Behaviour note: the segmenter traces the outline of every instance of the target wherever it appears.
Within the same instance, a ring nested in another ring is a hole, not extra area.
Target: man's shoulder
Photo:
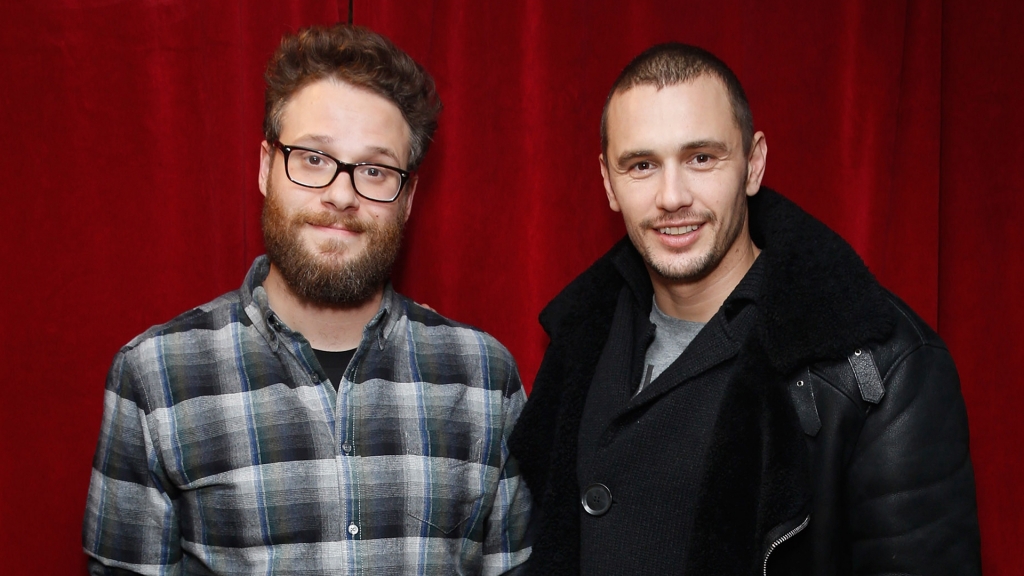
[[[169,338],[188,338],[194,341],[216,333],[232,323],[251,323],[243,310],[240,291],[234,290],[184,312],[166,322],[152,326],[134,338],[122,347],[121,353],[126,354],[142,347],[149,346]]]
[[[269,262],[265,256],[260,256],[255,259],[247,273],[241,287],[223,294],[207,302],[182,313],[166,322],[153,326],[127,343],[121,350],[122,354],[144,345],[149,342],[159,341],[164,338],[175,338],[183,334],[195,337],[222,332],[222,328],[234,323],[251,325],[253,322],[246,310],[246,306],[255,306],[256,288],[261,285],[269,269]],[[256,318],[262,315],[258,312]]]
[[[887,311],[894,320],[891,330],[885,338],[866,341],[850,349],[845,358],[816,362],[810,369],[864,408],[885,401],[893,396],[912,397],[919,394],[922,386],[951,386],[958,389],[959,381],[954,362],[943,340],[927,323],[904,302],[886,289]]]
[[[408,338],[413,352],[419,356],[448,357],[458,362],[479,362],[482,358],[490,368],[506,372],[516,370],[514,358],[505,346],[492,335],[477,327],[451,319],[429,308],[422,306],[406,296],[396,293],[395,301],[406,330],[404,337]]]
[[[107,378],[107,390],[120,395],[128,395],[138,402],[144,402],[148,411],[200,396],[214,395],[232,389],[239,359],[259,363],[264,356],[253,353],[261,349],[257,333],[252,330],[253,323],[243,308],[239,292],[235,290],[183,313],[167,322],[153,326],[122,347],[115,356]]]
[[[892,332],[886,340],[867,346],[871,351],[880,372],[884,376],[893,372],[908,356],[917,352],[940,356],[949,356],[948,348],[941,338],[913,309],[894,294],[886,290],[885,293],[896,318]]]

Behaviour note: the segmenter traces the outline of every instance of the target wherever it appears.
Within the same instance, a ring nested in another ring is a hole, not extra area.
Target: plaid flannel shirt
[[[82,538],[92,574],[313,574],[498,574],[516,569],[531,551],[525,537],[531,498],[505,443],[525,399],[514,361],[506,349],[486,333],[450,321],[386,288],[380,311],[370,322],[336,393],[304,337],[286,327],[270,309],[262,284],[270,267],[265,256],[254,262],[242,288],[143,333],[117,353],[106,384],[102,428],[94,461]]]

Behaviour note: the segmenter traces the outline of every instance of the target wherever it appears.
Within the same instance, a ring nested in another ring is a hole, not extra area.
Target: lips
[[[304,219],[307,225],[355,233],[364,233],[367,229],[367,225],[357,218],[350,216],[336,216],[328,214],[309,214]]]
[[[675,253],[689,249],[698,243],[705,233],[704,227],[709,221],[695,218],[667,218],[651,223],[649,229],[654,241],[663,248]]]

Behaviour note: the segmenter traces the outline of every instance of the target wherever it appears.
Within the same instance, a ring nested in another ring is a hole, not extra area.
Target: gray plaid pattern
[[[381,309],[364,330],[363,338],[336,393],[305,338],[286,327],[269,308],[262,284],[270,267],[264,256],[255,261],[242,288],[143,333],[118,352],[108,376],[101,433],[94,461],[82,537],[92,574],[259,574],[498,574],[514,570],[530,555],[525,536],[531,498],[505,443],[526,398],[511,355],[489,335],[439,316],[387,288]]]

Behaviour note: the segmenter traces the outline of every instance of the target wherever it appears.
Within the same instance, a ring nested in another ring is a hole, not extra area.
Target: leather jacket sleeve
[[[819,372],[831,385],[816,387],[823,394],[818,403],[825,429],[810,442],[818,478],[816,505],[818,530],[830,530],[832,537],[815,538],[815,565],[849,565],[853,574],[980,574],[980,546],[973,471],[970,461],[967,416],[956,369],[947,349],[939,337],[900,302],[894,302],[902,315],[893,334],[885,343],[865,349],[876,365],[884,393],[880,399],[866,400],[851,363],[832,372],[835,379]],[[855,418],[844,418],[852,409],[861,413]]]

